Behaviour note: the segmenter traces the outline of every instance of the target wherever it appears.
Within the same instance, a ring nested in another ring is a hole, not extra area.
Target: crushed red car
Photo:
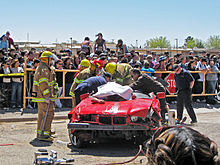
[[[100,139],[107,138],[122,138],[128,140],[133,140],[141,144],[151,136],[157,128],[161,126],[161,121],[159,101],[152,92],[149,96],[138,92],[134,92],[131,100],[115,101],[116,100],[122,100],[116,96],[112,96],[110,100],[106,101],[99,102],[95,101],[90,97],[85,98],[75,107],[69,112],[68,117],[70,120],[68,127],[70,140],[73,146],[78,148],[84,146],[90,142],[96,142]],[[157,96],[160,97],[160,95]]]

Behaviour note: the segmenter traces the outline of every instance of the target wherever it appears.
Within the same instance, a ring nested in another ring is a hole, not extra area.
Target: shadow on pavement
[[[54,143],[50,142],[46,142],[40,141],[36,138],[34,139],[29,143],[33,146],[36,147],[43,147],[50,146]]]
[[[126,157],[135,156],[138,152],[140,147],[132,142],[131,142],[116,140],[118,141],[111,140],[111,141],[95,144],[89,144],[84,148],[76,148],[71,145],[70,145],[67,147],[71,149],[71,153],[68,154],[72,155],[89,155],[96,156],[115,157]]]

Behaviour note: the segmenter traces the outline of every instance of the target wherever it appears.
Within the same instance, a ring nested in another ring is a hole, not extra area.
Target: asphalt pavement
[[[26,109],[21,108],[20,110],[19,108],[13,109],[11,108],[6,110],[4,109],[0,109],[0,122],[15,122],[32,121],[37,121],[38,111],[35,107],[35,109],[26,108]],[[67,119],[68,117],[68,113],[70,112],[71,108],[55,108],[55,114],[54,119]]]

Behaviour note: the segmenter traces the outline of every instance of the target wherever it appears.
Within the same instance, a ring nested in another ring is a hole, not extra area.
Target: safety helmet
[[[80,62],[80,66],[83,67],[89,67],[90,65],[90,61],[86,59],[84,59]]]
[[[41,62],[46,62],[46,64],[49,60],[49,58],[53,58],[53,54],[49,51],[44,51],[41,55],[41,57],[39,57],[39,60],[43,61]]]
[[[105,71],[113,75],[116,69],[117,65],[116,63],[109,63],[107,64],[105,69],[107,70]]]
[[[102,60],[98,59],[97,59],[93,61],[93,64],[99,68],[100,69],[102,69],[104,66],[104,64]]]

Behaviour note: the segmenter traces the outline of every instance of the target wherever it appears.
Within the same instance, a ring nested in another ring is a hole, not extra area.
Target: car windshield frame
[[[136,97],[137,98],[142,98],[149,99],[153,99],[152,93],[146,94],[143,93],[139,91],[133,91],[133,93]]]

